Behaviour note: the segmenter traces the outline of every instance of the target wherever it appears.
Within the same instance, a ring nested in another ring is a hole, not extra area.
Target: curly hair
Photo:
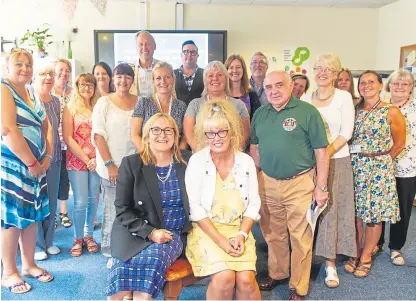
[[[174,129],[174,143],[172,147],[172,153],[174,158],[176,162],[182,162],[186,164],[182,157],[181,151],[179,145],[179,131],[177,125],[175,121],[169,114],[161,113],[157,113],[150,117],[144,126],[143,129],[141,148],[139,151],[139,154],[144,164],[147,165],[156,164],[156,159],[154,155],[151,150],[149,142],[150,138],[150,133],[151,129],[156,121],[161,118],[165,118],[169,122],[170,126]]]
[[[205,132],[214,128],[225,128],[229,130],[229,134],[231,138],[231,147],[234,152],[242,151],[242,145],[244,140],[243,133],[243,127],[240,115],[231,102],[224,100],[217,101],[207,101],[201,108],[196,119],[196,125],[194,131],[195,141],[196,139],[197,151],[207,146],[207,140],[205,136]]]

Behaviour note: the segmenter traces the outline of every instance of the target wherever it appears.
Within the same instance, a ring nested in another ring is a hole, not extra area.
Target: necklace
[[[410,99],[410,97],[408,97],[408,98],[403,104],[399,105],[396,106],[400,109],[409,103]],[[390,100],[391,105],[392,103],[391,98]]]
[[[169,179],[172,169],[172,164],[173,166],[172,161],[169,166],[169,169],[166,175],[167,176],[161,177],[163,176],[159,176],[158,172],[157,174],[158,180],[163,183],[164,183]]]
[[[155,97],[159,106],[161,114],[162,113],[164,113],[163,110],[162,106],[157,93],[156,92]],[[172,94],[169,102],[168,116],[169,115],[171,115],[172,101],[173,103],[173,98]]]
[[[319,95],[319,90],[316,90],[316,95],[315,93],[316,98],[320,101],[325,101],[327,100],[334,95],[335,91],[335,90],[334,88],[332,92],[328,97],[324,98],[320,98]]]

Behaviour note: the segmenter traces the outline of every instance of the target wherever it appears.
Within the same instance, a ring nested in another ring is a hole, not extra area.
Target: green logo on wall
[[[310,56],[310,50],[306,47],[298,47],[295,51],[293,58],[292,56],[292,61],[293,65],[298,66],[302,65],[302,63],[306,61]]]

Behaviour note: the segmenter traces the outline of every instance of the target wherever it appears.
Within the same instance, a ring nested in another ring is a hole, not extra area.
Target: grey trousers
[[[116,212],[114,204],[116,195],[116,185],[107,180],[108,179],[101,178],[101,183],[103,206],[103,216],[101,236],[101,248],[102,254],[106,257],[111,257],[111,250],[110,246],[111,238],[112,225],[116,216]]]
[[[48,194],[50,211],[48,218],[38,223],[36,243],[38,247],[46,251],[50,247],[53,245],[53,241],[55,232],[55,222],[57,206],[57,202],[60,176],[61,162],[53,162],[50,166],[46,173],[46,177]]]

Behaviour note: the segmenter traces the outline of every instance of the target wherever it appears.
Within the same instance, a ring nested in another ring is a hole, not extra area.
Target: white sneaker
[[[60,249],[56,246],[52,245],[54,246],[52,246],[47,249],[47,253],[51,255],[55,255],[60,253]]]
[[[38,251],[40,252],[35,252],[34,257],[35,260],[39,260],[38,261],[47,259],[48,256],[46,252],[42,251]]]

